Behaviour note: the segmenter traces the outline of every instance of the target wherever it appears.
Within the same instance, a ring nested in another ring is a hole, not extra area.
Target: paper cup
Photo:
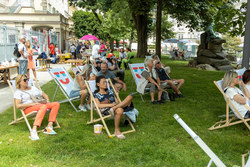
[[[95,124],[97,125],[94,125],[94,133],[96,134],[100,134],[102,130],[103,126],[104,125],[99,124]]]

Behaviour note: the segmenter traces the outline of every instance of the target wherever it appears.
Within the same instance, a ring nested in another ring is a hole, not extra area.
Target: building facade
[[[48,32],[55,34],[56,38],[55,43],[58,44],[59,48],[63,51],[68,48],[66,39],[73,34],[70,29],[70,23],[69,5],[68,0],[0,0],[0,24],[6,23],[6,26],[10,27],[14,27],[21,31],[28,30],[39,31],[43,33],[45,31],[49,34]],[[73,10],[71,8],[71,15]]]

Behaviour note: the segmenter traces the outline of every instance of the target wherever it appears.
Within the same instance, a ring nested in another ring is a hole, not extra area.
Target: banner
[[[134,79],[136,83],[136,84],[140,81],[141,77],[141,73],[144,71],[145,67],[144,63],[138,63],[136,64],[129,64],[130,69],[132,73]]]

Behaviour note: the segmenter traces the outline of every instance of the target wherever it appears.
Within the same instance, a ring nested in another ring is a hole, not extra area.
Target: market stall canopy
[[[178,43],[180,41],[176,39],[166,39],[165,38],[164,43]]]
[[[178,41],[181,41],[179,42],[186,43],[191,43],[192,41],[187,39],[183,39]]]
[[[96,36],[89,34],[87,35],[86,35],[80,38],[80,40],[99,40]]]
[[[198,46],[199,44],[195,42],[190,42],[185,44],[187,46]]]

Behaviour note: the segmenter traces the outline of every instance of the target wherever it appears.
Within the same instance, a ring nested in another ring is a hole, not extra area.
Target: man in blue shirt
[[[160,61],[157,60],[155,63],[155,68],[158,75],[160,79],[160,82],[163,83],[167,83],[167,85],[168,85],[172,88],[175,93],[175,97],[179,97],[183,98],[184,97],[180,91],[180,87],[184,84],[184,79],[171,79],[168,74],[166,74],[165,70],[162,68],[161,67]],[[175,85],[178,84],[177,86]]]
[[[114,81],[114,85],[116,89],[118,92],[123,88],[124,91],[128,90],[127,89],[126,84],[117,77],[114,74],[114,73],[108,70],[108,64],[105,62],[104,61],[101,65],[101,71],[98,72],[97,75],[98,76],[102,75],[105,76],[106,79],[110,78],[113,83]]]

